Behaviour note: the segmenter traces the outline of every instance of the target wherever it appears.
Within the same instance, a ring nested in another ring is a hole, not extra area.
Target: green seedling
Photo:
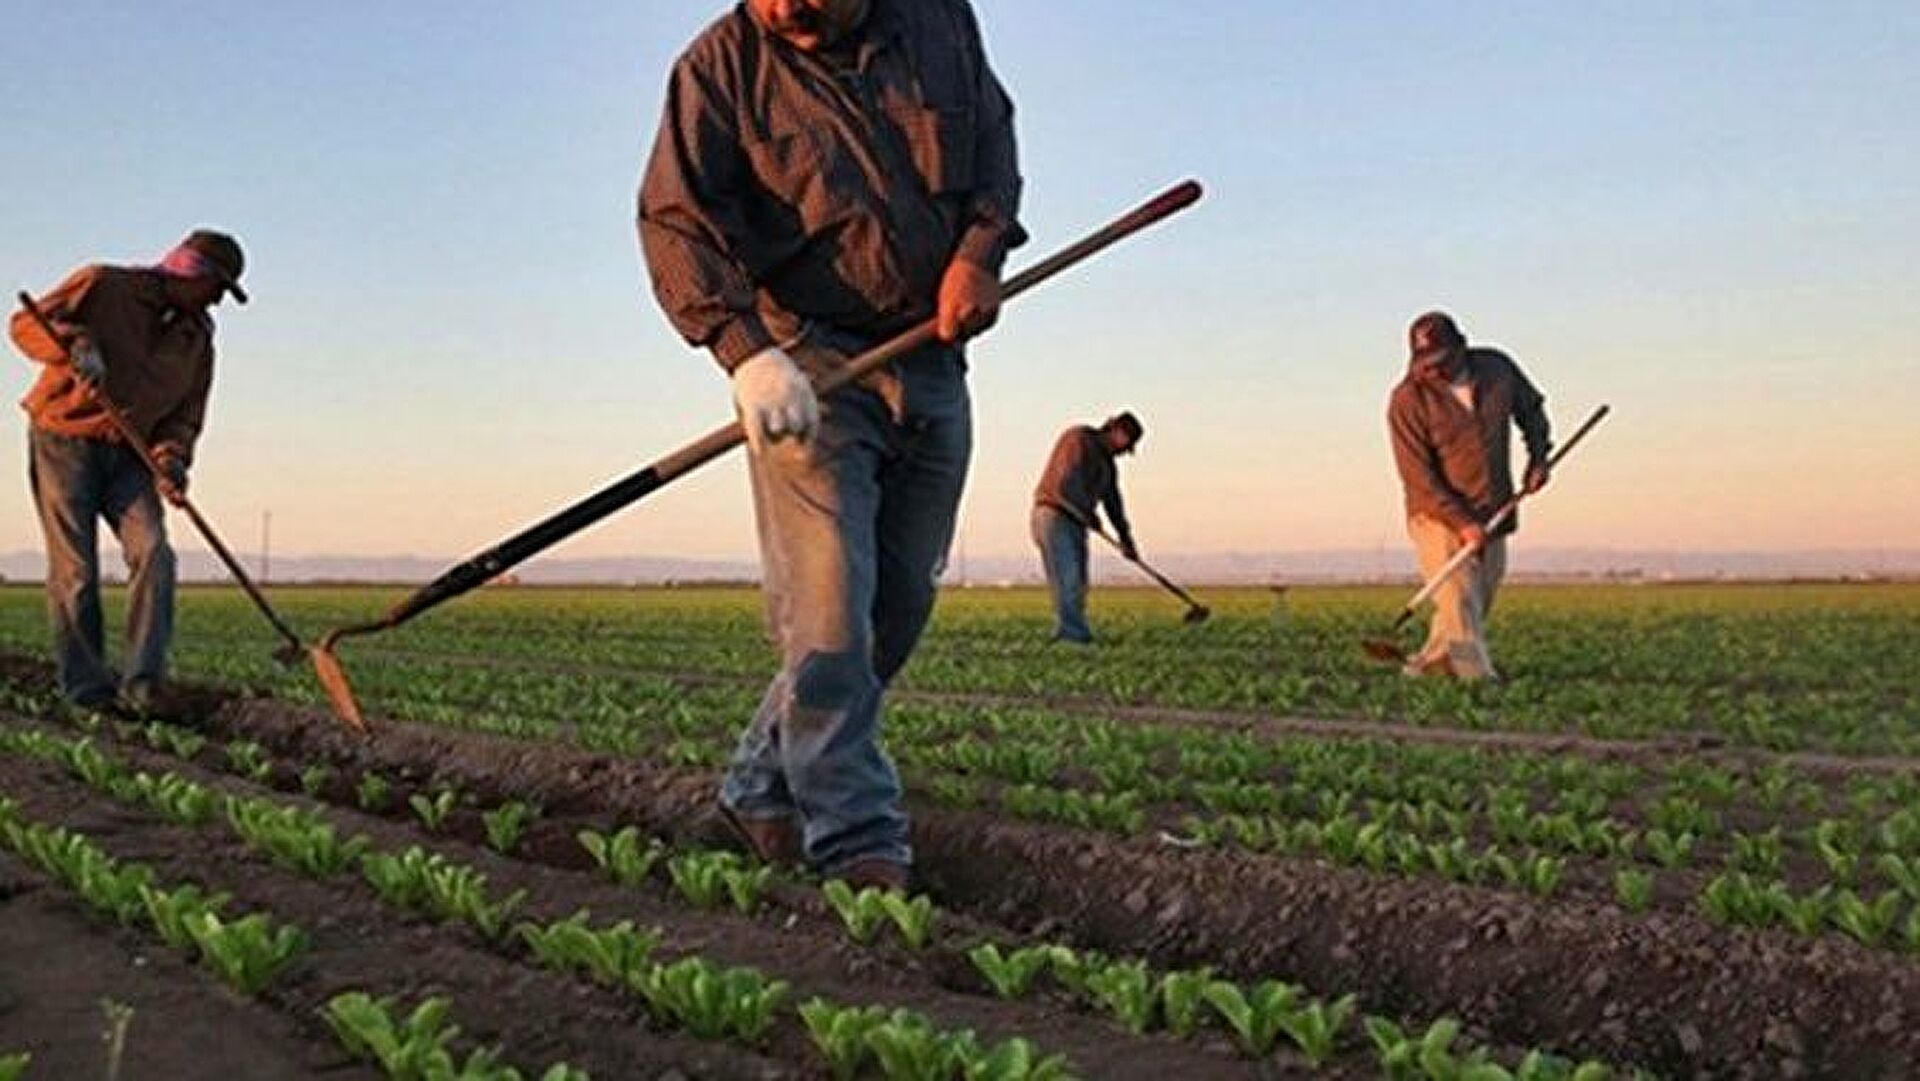
[[[1030,1041],[1015,1036],[984,1052],[973,1052],[963,1064],[961,1076],[966,1081],[1069,1081],[1071,1076],[1066,1058],[1062,1055],[1043,1056]]]
[[[144,885],[140,889],[140,896],[149,921],[165,942],[178,949],[191,950],[197,946],[192,931],[193,921],[203,914],[219,912],[230,898],[225,893],[203,894],[199,887],[189,884],[167,891]]]
[[[302,769],[299,775],[299,781],[302,791],[310,797],[319,798],[335,773],[331,768],[323,764],[315,764]]]
[[[1638,913],[1646,910],[1652,902],[1654,879],[1652,872],[1621,868],[1614,876],[1614,882],[1616,897],[1623,908],[1630,912]]]
[[[356,803],[362,811],[377,812],[385,806],[392,787],[390,782],[375,772],[369,771],[361,776],[355,787]]]
[[[800,1005],[798,1011],[816,1048],[822,1053],[835,1081],[851,1081],[872,1053],[867,1041],[868,1035],[888,1019],[887,1009],[879,1006],[837,1006],[817,997]]]
[[[886,891],[871,886],[856,892],[844,880],[830,879],[822,885],[822,892],[830,905],[842,920],[850,936],[857,942],[865,944],[871,941],[887,916],[882,897]]]
[[[1094,950],[1078,951],[1066,946],[1052,945],[1047,948],[1048,970],[1054,981],[1075,997],[1085,998],[1089,994],[1087,981],[1090,975],[1104,968],[1108,962],[1105,956]]]
[[[1157,987],[1144,961],[1112,962],[1086,976],[1086,987],[1093,999],[1117,1017],[1127,1029],[1136,1034],[1143,1034],[1152,1026],[1158,1001]]]
[[[429,832],[439,832],[458,800],[458,793],[452,788],[443,788],[431,797],[417,793],[409,797],[408,804],[416,817]]]
[[[1883,876],[1899,890],[1916,902],[1920,902],[1920,855],[1905,857],[1892,852],[1881,853],[1874,865]]]
[[[696,957],[668,965],[657,965],[643,975],[638,988],[658,1019],[684,1027],[695,1036],[706,1039],[736,1038],[749,1043],[758,1042],[770,1027],[774,1011],[788,990],[786,981],[768,981],[755,970],[744,968],[723,969]]]
[[[649,838],[644,847],[641,843],[637,827],[627,826],[610,836],[591,830],[582,830],[576,835],[578,841],[608,877],[620,885],[635,886],[643,883],[668,851],[664,843],[656,838]]]
[[[521,801],[513,800],[499,806],[495,810],[483,813],[482,818],[489,846],[503,854],[510,854],[533,821],[540,815],[537,806]]]
[[[599,983],[619,988],[636,989],[649,968],[651,956],[661,937],[660,930],[638,931],[631,921],[623,921],[597,931],[588,926],[589,913],[583,910],[566,919],[541,926],[524,923],[516,929],[542,963],[564,971],[582,971]]]
[[[374,1060],[389,1078],[422,1080],[456,1077],[454,1061],[447,1045],[460,1030],[448,1021],[449,999],[427,998],[402,1020],[396,1020],[392,1013],[394,999],[374,999],[361,992],[349,992],[330,999],[323,1014],[344,1047],[353,1054]]]
[[[1190,1036],[1204,1020],[1205,991],[1214,981],[1214,971],[1210,966],[1197,969],[1168,972],[1162,976],[1158,987],[1161,1012],[1168,1030],[1178,1037]]]
[[[1282,1028],[1293,1040],[1310,1063],[1320,1066],[1331,1058],[1337,1038],[1350,1019],[1356,1007],[1357,996],[1349,994],[1331,1003],[1316,1000],[1299,1008],[1283,1013],[1280,1022]]]
[[[1877,946],[1894,927],[1902,894],[1897,890],[1886,890],[1869,902],[1851,889],[1842,889],[1834,895],[1830,915],[1835,926],[1864,945]]]
[[[749,867],[740,854],[724,850],[686,852],[668,860],[669,875],[676,889],[698,908],[717,908],[729,901],[742,912],[751,912],[772,878],[773,868],[767,866]]]
[[[893,1012],[886,1021],[867,1032],[867,1044],[877,1059],[884,1077],[906,1081],[943,1081],[962,1071],[968,1059],[979,1054],[972,1032],[942,1033],[923,1017],[901,1008]]]
[[[307,938],[304,932],[290,925],[273,925],[265,915],[256,913],[231,922],[225,921],[214,911],[204,911],[186,919],[185,925],[206,963],[233,987],[249,997],[256,994],[306,946]]]
[[[0,1081],[22,1081],[33,1056],[25,1051],[0,1055]]]
[[[253,741],[236,740],[226,744],[225,755],[229,771],[257,783],[266,781],[272,772],[272,763],[265,748]]]
[[[1003,955],[998,946],[986,942],[970,950],[967,955],[1000,998],[1015,999],[1024,996],[1030,988],[1034,978],[1049,962],[1049,946],[1034,946],[1017,949]]]
[[[134,798],[173,822],[196,827],[211,818],[218,805],[218,798],[212,789],[170,773],[155,778],[144,772],[134,775],[132,790]]]
[[[1646,830],[1645,836],[1647,850],[1661,867],[1672,870],[1686,863],[1698,840],[1694,833],[1685,831],[1671,832],[1663,828]]]
[[[318,812],[277,805],[270,800],[233,797],[227,802],[227,817],[232,830],[250,845],[268,854],[277,862],[309,877],[324,878],[341,873],[357,861],[371,844],[363,835],[342,841],[330,824]]]
[[[923,949],[931,939],[937,912],[930,897],[923,895],[909,897],[898,891],[885,891],[881,898],[882,907],[908,946],[913,949]]]
[[[1294,986],[1275,980],[1263,981],[1247,990],[1230,981],[1218,980],[1207,986],[1204,996],[1235,1034],[1243,1050],[1255,1057],[1263,1058],[1269,1053],[1282,1029],[1282,1020],[1293,1007],[1299,991]]]
[[[467,923],[489,939],[499,937],[512,913],[525,901],[527,890],[520,889],[496,901],[487,897],[487,877],[471,867],[449,863],[442,855],[426,853],[415,845],[396,856],[384,853],[366,853],[361,860],[362,874],[383,898],[394,904],[430,912],[444,919]]]

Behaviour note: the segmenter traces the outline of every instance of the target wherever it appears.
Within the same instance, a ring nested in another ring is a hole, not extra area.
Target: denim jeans
[[[884,688],[909,657],[929,617],[951,539],[971,448],[971,420],[962,364],[957,354],[936,348],[902,363],[924,366],[895,405],[867,389],[847,388],[826,397],[819,431],[806,445],[782,441],[750,459],[768,624],[783,661],[740,741],[722,784],[721,799],[740,816],[758,819],[799,818],[808,862],[830,875],[868,858],[909,866],[912,857],[897,771],[877,742]]]
[[[1088,577],[1088,529],[1055,506],[1035,504],[1030,519],[1031,534],[1040,551],[1055,613],[1055,638],[1076,643],[1089,643],[1094,639],[1085,612]]]
[[[60,687],[66,699],[94,705],[115,695],[116,679],[106,660],[99,582],[97,523],[103,518],[118,538],[129,574],[125,687],[156,687],[164,678],[172,629],[176,561],[166,536],[163,508],[149,473],[135,451],[123,444],[29,429],[29,479],[45,539],[47,557],[46,592]]]

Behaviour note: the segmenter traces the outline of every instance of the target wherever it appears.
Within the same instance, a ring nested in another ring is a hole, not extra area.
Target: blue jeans
[[[1041,553],[1055,612],[1055,638],[1076,643],[1091,643],[1093,636],[1085,612],[1088,577],[1088,529],[1072,517],[1050,505],[1035,504],[1030,518],[1031,534]]]
[[[867,389],[844,389],[825,398],[820,428],[810,443],[777,442],[750,460],[769,628],[783,660],[729,764],[720,798],[739,815],[757,819],[799,818],[808,862],[830,875],[869,858],[909,866],[912,856],[898,773],[877,741],[884,688],[906,661],[927,623],[953,532],[971,449],[970,407],[959,356],[937,348],[904,361],[902,367],[923,366],[896,407]]]
[[[78,704],[100,704],[115,695],[116,679],[106,660],[99,582],[97,523],[103,518],[119,539],[128,572],[128,613],[125,687],[157,687],[164,678],[172,630],[176,561],[166,536],[163,508],[149,473],[135,451],[123,444],[29,429],[29,480],[45,538],[47,557],[46,591],[60,686],[64,697]]]

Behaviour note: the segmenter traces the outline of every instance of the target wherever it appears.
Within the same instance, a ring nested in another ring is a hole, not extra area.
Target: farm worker
[[[1434,610],[1426,643],[1403,667],[1406,675],[1447,674],[1463,679],[1498,679],[1485,640],[1485,622],[1506,567],[1506,538],[1517,526],[1516,514],[1490,536],[1485,524],[1514,491],[1510,467],[1510,428],[1520,428],[1529,460],[1522,478],[1525,492],[1536,492],[1547,484],[1550,429],[1543,398],[1511,357],[1496,349],[1470,346],[1453,319],[1442,311],[1421,314],[1409,327],[1410,360],[1406,374],[1391,393],[1387,416],[1391,446],[1404,491],[1407,526],[1423,576],[1430,578],[1463,546],[1478,546],[1480,552],[1433,594]]]
[[[84,707],[119,705],[137,712],[152,708],[163,687],[172,632],[176,567],[159,498],[177,503],[184,494],[212,383],[214,322],[208,309],[229,293],[242,304],[248,299],[239,282],[245,261],[239,244],[227,234],[203,229],[192,232],[153,266],[88,265],[74,272],[36,302],[67,341],[53,341],[24,308],[12,316],[9,332],[20,351],[43,367],[22,404],[29,416],[29,479],[47,545],[46,590],[60,687],[67,700]],[[104,520],[118,538],[129,573],[126,669],[118,681],[106,662],[100,597],[97,521]],[[119,437],[95,395],[99,391],[120,408],[152,447],[166,478],[157,483],[137,453]]]
[[[1096,504],[1104,509],[1124,557],[1135,561],[1139,555],[1126,514],[1118,482],[1117,456],[1134,453],[1145,429],[1132,412],[1122,412],[1107,419],[1099,428],[1077,424],[1061,433],[1036,488],[1030,520],[1031,535],[1040,551],[1055,613],[1054,641],[1088,645],[1094,640],[1084,612],[1088,578],[1088,531],[1098,523]]]
[[[975,17],[965,0],[745,0],[704,30],[676,61],[639,199],[639,231],[655,294],[675,328],[691,344],[707,348],[727,373],[746,434],[769,628],[783,661],[739,743],[721,786],[719,810],[763,858],[783,862],[799,858],[856,886],[905,887],[912,857],[897,771],[877,743],[883,691],[910,655],[926,623],[953,532],[972,442],[964,341],[994,323],[1001,299],[999,276],[1008,249],[1024,242],[1011,103],[989,66]],[[809,382],[880,341],[932,316],[939,339],[859,384],[818,399]]]

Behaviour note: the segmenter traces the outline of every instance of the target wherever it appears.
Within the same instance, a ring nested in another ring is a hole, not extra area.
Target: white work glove
[[[89,338],[79,337],[74,340],[68,350],[71,364],[77,376],[83,381],[92,385],[99,385],[105,377],[105,367],[104,358],[98,347]]]
[[[734,370],[732,377],[734,401],[752,451],[761,454],[769,443],[789,438],[803,443],[811,437],[819,423],[819,403],[806,376],[783,350],[776,346],[757,353]]]

